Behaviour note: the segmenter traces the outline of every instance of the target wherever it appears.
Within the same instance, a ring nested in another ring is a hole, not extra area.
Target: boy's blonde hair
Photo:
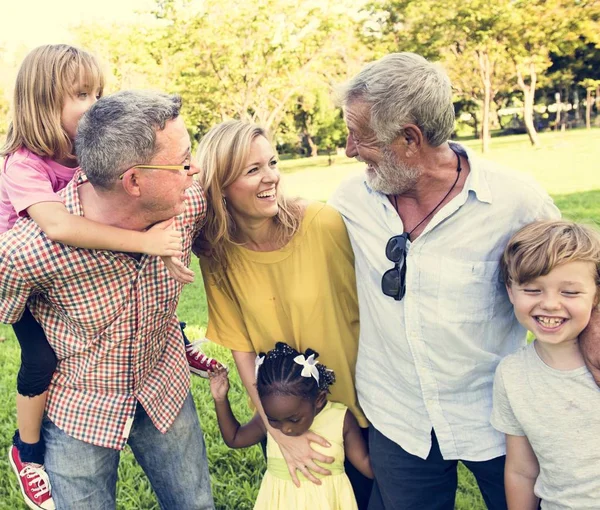
[[[596,228],[564,220],[538,221],[525,226],[513,235],[505,249],[502,257],[500,266],[501,274],[506,285],[514,283],[521,285],[541,276],[547,275],[556,267],[565,263],[578,261],[594,263],[596,267],[595,274],[596,287],[600,287],[600,234]]]
[[[0,153],[1,156],[7,156],[24,147],[41,157],[48,157],[55,160],[74,157],[72,144],[61,123],[61,116],[65,98],[80,91],[92,93],[99,87],[101,94],[104,87],[104,78],[98,63],[91,54],[69,45],[61,44],[41,46],[33,50],[26,56],[19,69],[15,85],[12,109],[12,119],[9,126],[6,142]]]
[[[262,136],[268,139],[266,131],[256,124],[234,120],[215,125],[202,139],[197,150],[197,163],[202,170],[200,181],[206,193],[207,205],[206,222],[202,229],[195,245],[195,251],[200,252],[210,258],[211,273],[218,285],[222,282],[229,260],[231,246],[236,244],[236,224],[229,211],[222,192],[241,175],[250,153],[252,143],[257,137]],[[287,199],[280,189],[277,194],[278,212],[273,221],[275,240],[284,245],[293,237],[300,227],[303,211],[299,201],[295,199]]]

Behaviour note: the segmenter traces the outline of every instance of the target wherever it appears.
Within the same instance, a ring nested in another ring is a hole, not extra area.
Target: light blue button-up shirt
[[[435,431],[444,459],[489,460],[505,453],[504,436],[490,426],[494,370],[502,358],[525,344],[525,331],[516,320],[503,283],[499,279],[499,260],[510,236],[522,226],[537,219],[559,218],[560,214],[547,193],[526,175],[499,169],[467,152],[470,168],[463,190],[433,216],[421,235],[408,245],[405,297],[399,302],[381,293],[382,274],[395,265],[386,258],[385,248],[389,238],[404,231],[402,220],[386,196],[370,189],[362,175],[345,180],[329,201],[343,215],[354,250],[360,313],[360,336],[356,380],[359,401],[368,419],[376,429],[410,453],[425,459],[431,448],[431,428]]]

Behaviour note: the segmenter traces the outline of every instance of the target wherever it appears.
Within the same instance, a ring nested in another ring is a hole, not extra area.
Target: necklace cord
[[[460,156],[456,150],[450,146],[450,148],[454,153],[457,157],[457,166],[456,170],[457,174],[456,178],[452,186],[445,195],[435,207],[408,233],[408,237],[409,241],[412,233],[426,220],[437,210],[444,201],[448,197],[455,187],[460,177],[460,173],[462,169],[461,165]],[[394,199],[394,205],[397,212],[398,212],[397,199],[397,195],[393,195]]]

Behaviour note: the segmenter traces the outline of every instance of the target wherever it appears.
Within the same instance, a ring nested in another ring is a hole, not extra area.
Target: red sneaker
[[[16,475],[26,504],[30,509],[39,510],[55,510],[55,506],[51,494],[50,482],[47,474],[43,466],[35,463],[22,463],[17,448],[13,445],[9,450],[9,461]]]
[[[190,371],[195,374],[208,379],[208,372],[214,368],[223,365],[218,361],[205,355],[201,350],[200,345],[204,341],[200,340],[186,345],[186,355]]]

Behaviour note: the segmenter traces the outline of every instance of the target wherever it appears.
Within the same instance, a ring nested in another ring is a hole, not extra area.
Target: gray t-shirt
[[[495,374],[491,422],[494,428],[506,434],[527,437],[539,461],[540,471],[534,487],[535,494],[542,499],[542,510],[584,509],[600,509],[600,391],[586,367],[568,371],[562,371],[551,368],[541,360],[532,343],[502,360]]]

